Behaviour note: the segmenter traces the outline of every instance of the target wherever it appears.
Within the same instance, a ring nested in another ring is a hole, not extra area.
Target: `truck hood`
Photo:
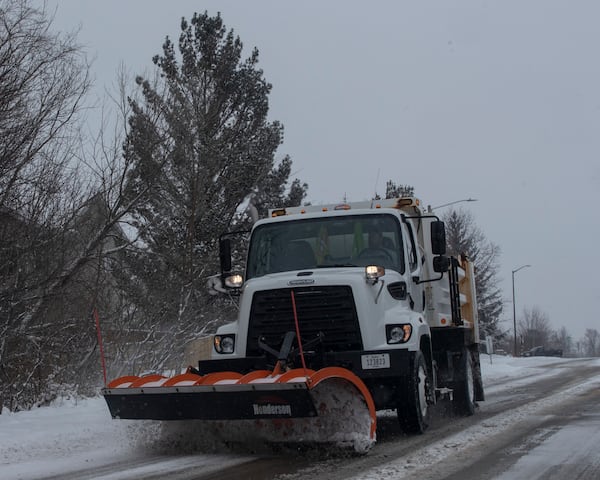
[[[322,268],[306,270],[291,271],[274,273],[251,279],[244,284],[242,291],[243,295],[250,291],[257,291],[265,289],[293,287],[297,286],[318,285],[337,285],[341,284],[348,285],[355,282],[366,283],[365,272],[365,267],[337,267],[333,268]],[[402,280],[403,278],[399,273],[393,270],[386,270],[386,274],[380,279],[387,283]]]

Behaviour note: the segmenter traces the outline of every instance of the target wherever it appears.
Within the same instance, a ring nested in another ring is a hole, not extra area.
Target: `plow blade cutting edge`
[[[102,392],[113,418],[164,420],[202,420],[198,427],[225,440],[240,441],[262,440],[267,442],[328,443],[351,448],[360,453],[368,451],[375,441],[376,423],[375,407],[369,391],[360,378],[347,369],[336,367],[328,367],[317,371],[296,369],[279,374],[263,370],[244,375],[234,372],[209,373],[203,376],[187,373],[168,378],[157,375],[121,377],[111,382]]]

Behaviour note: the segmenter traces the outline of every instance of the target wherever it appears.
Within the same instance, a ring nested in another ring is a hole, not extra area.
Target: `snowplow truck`
[[[429,425],[431,407],[445,396],[458,414],[471,415],[484,396],[479,360],[477,308],[473,265],[464,254],[457,258],[447,256],[444,223],[430,211],[424,211],[416,198],[404,197],[373,201],[276,209],[269,212],[269,217],[256,222],[250,233],[244,272],[232,268],[232,238],[240,232],[221,235],[220,243],[221,274],[214,288],[240,295],[238,319],[219,328],[214,336],[211,357],[188,369],[186,373],[169,378],[158,375],[123,377],[112,382],[102,391],[114,418],[170,420],[201,420],[203,427],[225,432],[231,425],[248,436],[269,441],[324,442],[348,446],[365,453],[376,440],[376,411],[395,409],[401,426],[408,433],[423,433]]]

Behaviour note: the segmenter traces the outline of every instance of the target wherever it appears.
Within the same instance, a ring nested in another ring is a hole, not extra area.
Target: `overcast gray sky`
[[[150,71],[152,55],[159,53],[166,34],[177,39],[181,17],[189,18],[195,12],[221,13],[226,24],[240,36],[248,53],[255,45],[260,51],[260,65],[273,88],[270,98],[270,116],[285,125],[285,140],[278,152],[292,156],[297,176],[310,185],[308,198],[312,203],[363,200],[385,192],[386,179],[415,186],[416,194],[427,204],[435,206],[470,197],[479,201],[461,205],[471,211],[487,238],[500,246],[502,287],[506,301],[503,328],[512,330],[512,270],[526,264],[533,265],[515,274],[518,317],[523,308],[536,306],[547,313],[554,328],[570,326],[577,341],[588,327],[599,329],[600,282],[594,268],[600,265],[600,56],[600,2],[593,0],[385,1],[261,0],[257,1],[47,0],[48,10],[56,10],[55,27],[64,31],[80,27],[79,38],[92,57],[98,95],[115,81],[118,66],[122,61],[133,74]]]

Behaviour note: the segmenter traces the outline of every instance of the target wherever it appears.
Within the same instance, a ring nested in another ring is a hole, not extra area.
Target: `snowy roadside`
[[[115,421],[111,419],[103,399],[99,397],[90,399],[57,401],[53,405],[26,412],[12,413],[4,410],[0,416],[0,479],[32,479],[43,476],[59,475],[63,472],[100,467],[109,463],[122,462],[130,464],[143,456],[136,447],[132,432],[134,421]],[[560,358],[537,357],[531,358],[518,358],[494,356],[491,365],[488,355],[482,355],[481,360],[484,383],[492,389],[527,383],[539,379],[541,375],[557,375],[560,371],[543,367],[569,360]],[[507,414],[484,424],[484,429],[479,426],[467,430],[450,439],[445,439],[442,445],[433,444],[428,449],[429,462],[436,461],[438,456],[465,448],[481,440],[481,436],[492,435],[491,429],[502,429],[514,421],[519,421],[518,415]],[[398,465],[389,464],[373,476],[368,475],[360,478],[376,478],[378,474],[385,479],[388,474],[399,475],[412,459],[403,459]],[[214,456],[195,456],[195,462],[204,466],[214,463]],[[224,462],[239,463],[229,457],[221,457],[217,463],[222,467]],[[550,401],[544,398],[535,404]],[[418,468],[419,461],[415,460],[414,467]]]
[[[33,478],[39,474],[59,474],[66,469],[90,467],[125,458],[127,449],[122,448],[127,442],[126,428],[116,422],[111,422],[101,398],[94,398],[76,401],[71,399],[56,401],[53,405],[19,413],[10,413],[5,409],[0,416],[0,477],[4,479],[13,478]]]
[[[560,363],[571,360],[580,360],[578,359],[567,359],[559,357],[526,357],[528,358],[494,355],[490,356],[485,354],[481,354],[480,359],[482,374],[486,391],[492,386],[505,380],[515,380],[524,379],[530,382],[540,378],[540,375],[555,375],[555,371],[540,368]]]
[[[158,462],[155,454],[139,448],[136,440],[147,441],[138,437],[142,435],[139,422],[131,421],[113,421],[102,397],[76,400],[72,399],[56,401],[53,405],[25,412],[11,413],[5,409],[0,416],[0,480],[31,480],[53,476],[59,477],[68,472],[91,470],[97,472],[92,478],[104,480],[134,478],[150,473],[155,474],[162,470],[166,473],[192,467],[201,468],[205,472],[248,461],[247,457],[235,457],[231,455],[174,455],[166,456]],[[104,466],[120,464],[127,468],[127,474],[102,474]]]

